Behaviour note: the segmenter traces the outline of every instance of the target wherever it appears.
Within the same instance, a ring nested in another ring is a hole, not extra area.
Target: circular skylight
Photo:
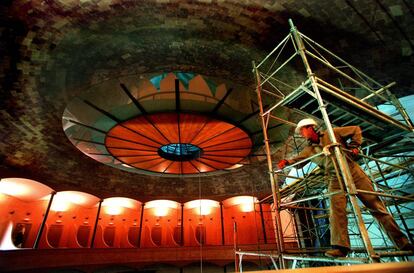
[[[162,157],[169,160],[176,161],[187,161],[195,159],[200,158],[202,154],[202,149],[195,145],[187,143],[171,143],[161,147],[158,151],[158,154]]]

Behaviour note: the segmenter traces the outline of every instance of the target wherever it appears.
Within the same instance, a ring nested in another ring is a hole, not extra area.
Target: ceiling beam
[[[229,88],[226,93],[221,100],[217,103],[215,107],[212,111],[212,113],[216,113],[219,109],[224,103],[225,101],[231,93],[233,90],[233,88]]]
[[[121,88],[124,92],[131,100],[134,104],[139,110],[142,114],[147,114],[147,112],[144,108],[138,101],[131,93],[127,87],[122,83],[120,83]]]

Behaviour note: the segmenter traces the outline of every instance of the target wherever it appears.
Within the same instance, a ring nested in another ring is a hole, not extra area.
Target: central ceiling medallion
[[[229,168],[243,160],[250,152],[252,145],[250,138],[246,132],[232,124],[199,114],[181,113],[158,113],[149,115],[139,116],[118,124],[107,132],[105,140],[105,146],[112,156],[124,164],[134,168],[157,173],[176,174],[192,174],[212,172]]]

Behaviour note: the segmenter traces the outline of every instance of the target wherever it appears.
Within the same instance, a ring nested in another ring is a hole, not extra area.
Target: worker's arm
[[[358,126],[345,126],[347,127],[342,127],[334,128],[335,134],[341,138],[342,139],[342,143],[347,143],[345,148],[352,150],[350,152],[353,160],[354,159],[355,160],[359,153],[359,147],[361,146],[362,142],[362,132],[360,127]],[[351,140],[348,143],[347,140]]]
[[[347,126],[345,127],[340,127],[334,128],[335,133],[345,141],[349,139],[352,140],[347,144],[348,148],[356,148],[362,145],[362,132],[360,127],[358,126]]]
[[[309,157],[314,154],[313,152],[313,148],[310,146],[306,146],[296,157],[289,159],[284,159],[278,162],[278,167],[282,170],[285,166],[290,165],[305,159]],[[297,165],[296,167],[299,168],[301,168],[305,166],[308,162],[305,162],[305,163]]]
[[[313,148],[310,146],[306,146],[297,156],[288,160],[289,164],[293,164],[300,161],[305,159],[309,157],[314,154],[313,152]]]

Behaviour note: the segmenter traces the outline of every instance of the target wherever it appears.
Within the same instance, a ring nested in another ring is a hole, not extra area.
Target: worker
[[[326,130],[322,132],[317,131],[317,122],[313,119],[307,118],[300,121],[297,125],[295,132],[301,135],[308,141],[308,145],[295,157],[290,159],[283,159],[278,162],[278,166],[281,170],[286,166],[298,162],[318,153],[325,152],[319,157],[313,158],[312,161],[325,171],[329,192],[341,191],[341,193],[330,196],[330,212],[329,216],[330,226],[331,243],[332,249],[324,253],[329,257],[344,257],[350,252],[350,242],[348,233],[347,204],[346,196],[334,171],[334,167],[330,158],[324,155],[332,143]],[[346,152],[347,162],[356,188],[361,190],[370,191],[375,191],[371,181],[358,164],[353,159],[359,152],[359,148],[362,142],[362,134],[359,126],[348,126],[346,127],[338,127],[333,129],[336,141],[341,147],[352,152]],[[400,250],[406,250],[413,251],[414,247],[402,232],[393,218],[386,208],[384,204],[377,195],[358,193],[358,197],[380,224],[390,238]],[[303,167],[305,163],[298,167]]]

